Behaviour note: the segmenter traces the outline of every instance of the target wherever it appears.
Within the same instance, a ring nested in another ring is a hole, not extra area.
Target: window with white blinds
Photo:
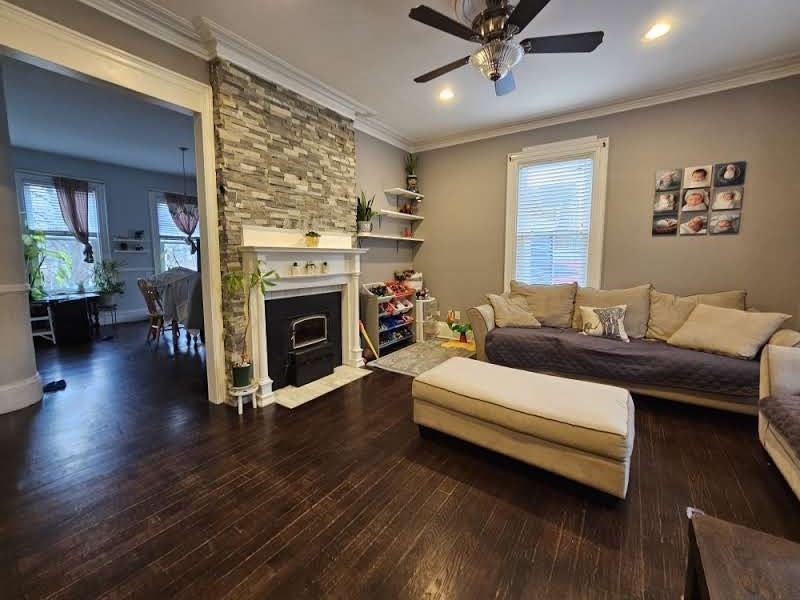
[[[83,245],[74,238],[63,219],[53,178],[48,176],[24,173],[17,173],[18,194],[24,232],[38,231],[45,235],[46,249],[52,253],[45,258],[42,268],[45,292],[52,293],[76,291],[81,285],[87,289],[93,289],[93,265],[84,262]],[[103,258],[103,251],[100,241],[99,197],[102,193],[102,184],[89,183],[89,240],[92,245],[95,260],[98,264]],[[54,257],[56,252],[66,259]]]
[[[605,175],[607,140],[589,138],[532,148],[509,157],[509,189],[506,240],[506,277],[527,283],[547,285],[576,282],[582,286],[599,285],[602,247]]]
[[[552,284],[576,282],[585,287],[587,278],[588,246],[591,220],[593,161],[590,157],[543,163],[524,166],[519,168],[517,199],[516,265],[515,278],[520,281],[536,284]]]

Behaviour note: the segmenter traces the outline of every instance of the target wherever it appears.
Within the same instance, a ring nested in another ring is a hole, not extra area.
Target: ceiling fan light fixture
[[[523,47],[517,42],[510,40],[495,39],[484,45],[470,57],[470,64],[475,68],[480,71],[483,76],[493,81],[501,79],[515,66],[520,62],[525,53]]]
[[[642,41],[649,42],[657,39],[667,34],[671,29],[671,24],[667,22],[658,22],[653,25],[643,36]]]

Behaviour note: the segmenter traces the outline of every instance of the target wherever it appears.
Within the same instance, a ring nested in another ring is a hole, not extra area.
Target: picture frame
[[[652,236],[675,236],[678,230],[678,213],[672,213],[670,214],[662,214],[654,215],[652,219]]]
[[[711,187],[712,183],[713,169],[713,165],[709,164],[707,165],[699,165],[687,167],[684,169],[683,180],[683,188],[706,188]]]
[[[670,213],[677,212],[679,206],[680,192],[677,190],[656,192],[654,196],[653,205],[653,214],[666,213]]]
[[[743,186],[726,186],[712,189],[711,211],[726,210],[741,210],[744,196],[744,190]]]
[[[716,187],[731,186],[740,186],[744,184],[746,176],[746,171],[747,165],[746,161],[732,161],[734,162],[721,163],[714,165],[714,181],[713,185]]]
[[[741,210],[734,211],[728,211],[713,213],[710,218],[708,227],[710,235],[724,235],[739,234],[741,223]]]
[[[708,211],[710,203],[710,188],[688,188],[683,190],[681,205],[681,212],[703,212]]]
[[[683,176],[683,168],[668,168],[666,169],[657,169],[655,175],[655,191],[659,192],[676,190],[680,189]]]
[[[679,236],[703,236],[708,234],[708,212],[690,212],[688,213],[681,213],[680,217]]]

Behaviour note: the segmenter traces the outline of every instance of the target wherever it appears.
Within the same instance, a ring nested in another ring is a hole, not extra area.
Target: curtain
[[[198,202],[196,197],[170,193],[164,193],[170,214],[177,228],[182,232],[187,235],[186,243],[191,246],[191,253],[195,254],[198,248],[196,240],[192,236],[196,229],[199,219]]]
[[[55,177],[54,182],[63,219],[67,227],[75,238],[84,245],[84,263],[94,263],[93,250],[89,240],[89,218],[88,214],[89,196],[89,182],[60,177]]]

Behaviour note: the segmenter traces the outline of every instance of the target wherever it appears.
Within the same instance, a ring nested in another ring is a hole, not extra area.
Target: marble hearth
[[[252,321],[249,343],[252,352],[254,376],[258,385],[257,404],[262,407],[274,403],[292,408],[319,395],[314,390],[330,391],[355,379],[352,369],[360,369],[364,365],[359,333],[359,290],[360,256],[367,251],[352,247],[352,236],[348,234],[322,232],[319,247],[313,248],[305,247],[303,231],[246,226],[243,230],[242,259],[246,270],[252,269],[258,260],[280,274],[281,279],[264,295],[259,291],[251,295],[250,310]],[[268,363],[267,324],[269,305],[267,300],[325,293],[341,292],[342,368],[331,376],[299,388],[285,388],[273,390]],[[316,273],[293,274],[293,262],[304,267],[308,261],[316,264]],[[328,263],[326,274],[321,272],[323,261]]]

